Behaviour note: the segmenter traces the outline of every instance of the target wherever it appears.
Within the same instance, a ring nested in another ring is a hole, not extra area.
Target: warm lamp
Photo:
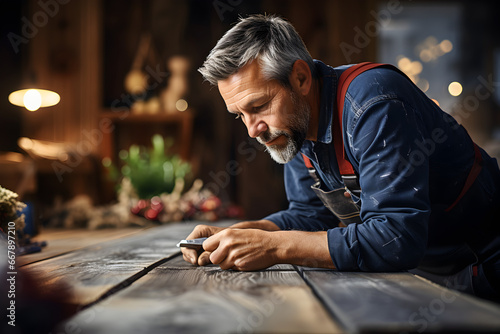
[[[11,103],[17,106],[24,107],[30,111],[35,111],[42,107],[47,107],[55,105],[60,102],[60,95],[52,91],[41,89],[36,89],[32,88],[30,89],[24,89],[16,91],[10,94],[8,98]]]

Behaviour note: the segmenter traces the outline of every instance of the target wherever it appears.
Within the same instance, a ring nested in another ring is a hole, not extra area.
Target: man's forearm
[[[259,220],[255,221],[246,221],[237,223],[229,227],[233,228],[248,229],[248,228],[259,229],[267,231],[280,231],[280,228],[274,223],[268,220]]]
[[[231,228],[246,229],[258,229],[267,231],[276,232],[271,235],[272,239],[271,243],[278,246],[279,250],[277,256],[279,263],[293,264],[302,266],[328,268],[334,269],[335,267],[330,256],[327,238],[327,232],[284,231],[280,230],[279,226],[268,220],[260,220],[256,221],[247,221],[238,223],[231,226]]]
[[[312,267],[317,267],[334,269],[335,267],[332,261],[329,250],[326,231],[316,232],[292,231],[280,231],[273,234],[272,238],[277,238],[280,246],[277,256],[278,263],[284,263]]]

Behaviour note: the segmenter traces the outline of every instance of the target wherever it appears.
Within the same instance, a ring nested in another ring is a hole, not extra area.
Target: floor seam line
[[[144,268],[138,272],[112,287],[105,292],[101,295],[95,300],[80,307],[78,311],[82,311],[99,303],[117,293],[120,291],[125,289],[141,278],[147,275],[151,271],[156,268],[170,260],[183,254],[179,251],[159,260],[148,266]]]

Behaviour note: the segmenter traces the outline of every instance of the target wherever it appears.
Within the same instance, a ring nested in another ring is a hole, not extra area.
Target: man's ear
[[[295,90],[305,96],[308,94],[311,88],[313,79],[312,80],[312,75],[309,67],[307,63],[303,60],[299,59],[294,62],[291,73],[289,79],[292,86]]]

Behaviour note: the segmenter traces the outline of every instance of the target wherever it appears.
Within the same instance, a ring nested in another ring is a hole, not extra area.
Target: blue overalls
[[[499,298],[492,287],[499,279],[500,239],[498,217],[494,212],[499,206],[500,172],[495,160],[480,149],[475,149],[465,130],[454,121],[452,117],[442,111],[408,80],[395,71],[384,69],[373,69],[361,75],[359,80],[354,79],[346,95],[342,121],[346,161],[350,161],[359,177],[361,193],[354,189],[349,190],[352,198],[344,197],[346,181],[341,179],[336,152],[332,144],[332,128],[338,78],[345,68],[333,69],[317,61],[323,84],[321,94],[320,123],[317,142],[306,141],[300,151],[309,159],[321,182],[311,189],[311,179],[300,154],[285,166],[285,184],[290,205],[288,209],[266,217],[283,229],[327,230],[330,253],[336,268],[346,271],[393,271],[418,269],[422,275],[453,288],[471,292],[483,297]],[[479,154],[482,158],[482,166],[466,193],[461,194]],[[325,211],[328,207],[347,223],[347,227],[337,228],[338,221]],[[315,199],[317,195],[322,198],[323,203]],[[335,206],[344,208],[341,213]]]

